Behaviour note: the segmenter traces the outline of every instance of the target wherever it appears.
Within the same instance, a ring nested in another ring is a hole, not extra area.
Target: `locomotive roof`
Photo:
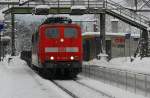
[[[54,27],[59,26],[57,27],[62,26],[66,26],[70,27],[68,26],[73,27],[71,26],[81,27],[77,24],[65,24],[59,23],[56,23],[52,24],[43,24],[39,27],[44,27],[42,26],[47,27],[49,26]]]

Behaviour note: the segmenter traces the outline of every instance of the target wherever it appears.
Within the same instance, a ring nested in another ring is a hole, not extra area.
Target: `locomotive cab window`
[[[75,28],[65,28],[64,33],[64,37],[67,38],[76,38],[77,36],[77,29]]]
[[[48,28],[45,33],[48,38],[58,38],[59,36],[59,30],[56,28]]]

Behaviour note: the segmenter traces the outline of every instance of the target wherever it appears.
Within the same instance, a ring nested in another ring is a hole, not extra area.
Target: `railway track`
[[[101,94],[104,96],[107,96],[109,98],[115,98],[115,97],[108,94],[102,91],[96,89],[89,86],[88,85],[76,80],[74,80],[75,82],[82,85],[88,87],[86,88],[92,89],[92,90]]]
[[[55,81],[51,80],[54,84],[60,88],[68,94],[73,98],[79,98],[79,97],[68,90]]]
[[[97,98],[116,98],[113,96],[109,95],[104,92],[91,87],[86,84],[83,83],[77,80],[61,80],[63,81],[59,80],[53,80],[51,81],[61,89],[71,96],[73,98],[92,98],[90,97]],[[89,93],[90,91],[90,95]]]
[[[85,97],[81,96],[79,96],[78,93],[73,91],[70,88],[68,88],[70,86],[66,87],[63,84],[71,84],[71,85],[78,85],[78,87],[76,86],[75,88],[72,89],[78,89],[78,91],[80,92],[80,91],[87,91],[85,93],[82,94],[86,95],[89,92],[89,90],[93,92],[92,94],[93,94],[93,96],[94,96],[94,93],[96,93],[95,95],[96,95],[96,97],[93,97],[93,98],[116,98],[114,96],[110,95],[102,91],[98,90],[92,87],[87,85],[86,83],[83,83],[75,79],[72,80],[49,80],[53,83],[58,87],[63,90],[65,93],[67,93],[68,95],[73,98],[92,98],[91,96],[88,96],[89,97],[85,96]],[[37,74],[39,74],[36,70],[33,71],[36,72]],[[97,97],[98,94],[100,97]],[[81,87],[78,89],[78,87]],[[66,83],[63,83],[66,82]],[[43,77],[43,76],[42,76]],[[62,82],[62,83],[61,83]],[[83,89],[84,88],[84,89]]]

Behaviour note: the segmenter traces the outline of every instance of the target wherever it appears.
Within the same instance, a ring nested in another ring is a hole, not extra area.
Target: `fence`
[[[135,93],[141,94],[146,96],[150,96],[150,75],[146,74],[139,73],[135,73],[124,70],[115,69],[111,68],[102,67],[94,65],[83,65],[83,67],[82,74],[86,76],[94,79],[99,80],[105,83],[111,84],[112,85],[116,85],[116,86],[124,89],[127,90],[131,91]]]

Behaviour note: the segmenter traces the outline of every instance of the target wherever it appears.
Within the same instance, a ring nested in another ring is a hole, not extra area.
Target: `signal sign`
[[[117,37],[113,40],[115,40],[115,43],[120,44],[124,44],[125,41],[123,37]]]
[[[125,38],[128,39],[132,36],[130,35],[132,34],[128,33],[126,35],[125,33]]]
[[[0,33],[4,27],[4,24],[2,23],[0,23]]]

